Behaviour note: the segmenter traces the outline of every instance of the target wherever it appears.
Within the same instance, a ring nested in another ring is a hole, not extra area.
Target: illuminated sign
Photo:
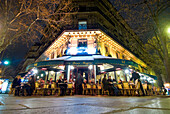
[[[96,48],[92,48],[82,47],[73,47],[68,49],[66,54],[69,55],[85,55],[92,54],[96,54]]]
[[[68,62],[65,64],[70,65],[92,65],[93,63],[94,62],[89,62],[85,61],[87,62]]]

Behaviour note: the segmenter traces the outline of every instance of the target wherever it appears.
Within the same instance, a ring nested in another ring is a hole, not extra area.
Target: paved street
[[[32,97],[15,97],[2,94],[0,96],[0,114],[52,114],[68,114],[66,113],[73,114],[95,114],[102,113],[111,114],[111,113],[122,114],[170,114],[170,97],[155,97],[157,96],[149,97],[150,96],[142,97],[124,97],[92,96],[72,96],[58,97],[52,96],[40,97],[36,96]]]

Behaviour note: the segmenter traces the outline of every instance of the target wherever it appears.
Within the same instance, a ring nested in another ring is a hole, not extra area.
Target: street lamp
[[[129,72],[128,68],[127,70],[126,68],[125,73],[128,74]]]
[[[94,67],[91,65],[90,64],[88,68],[91,69]]]
[[[5,60],[7,61],[4,61],[4,65],[9,65],[9,61]]]
[[[33,71],[33,74],[37,74],[38,72],[39,71],[35,68],[31,71]]]

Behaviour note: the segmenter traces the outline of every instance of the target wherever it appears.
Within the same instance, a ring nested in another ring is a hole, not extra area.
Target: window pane
[[[87,29],[87,21],[81,21],[77,23],[79,24],[79,30],[82,29]]]

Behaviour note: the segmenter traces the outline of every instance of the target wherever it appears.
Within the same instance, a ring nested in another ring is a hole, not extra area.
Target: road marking
[[[23,104],[19,104],[19,105],[24,107],[28,109],[29,109],[31,108]]]
[[[0,105],[6,105],[1,101],[0,101]]]
[[[142,108],[147,109],[151,109],[164,110],[170,110],[170,108],[159,108],[147,107],[135,107],[138,108]]]

